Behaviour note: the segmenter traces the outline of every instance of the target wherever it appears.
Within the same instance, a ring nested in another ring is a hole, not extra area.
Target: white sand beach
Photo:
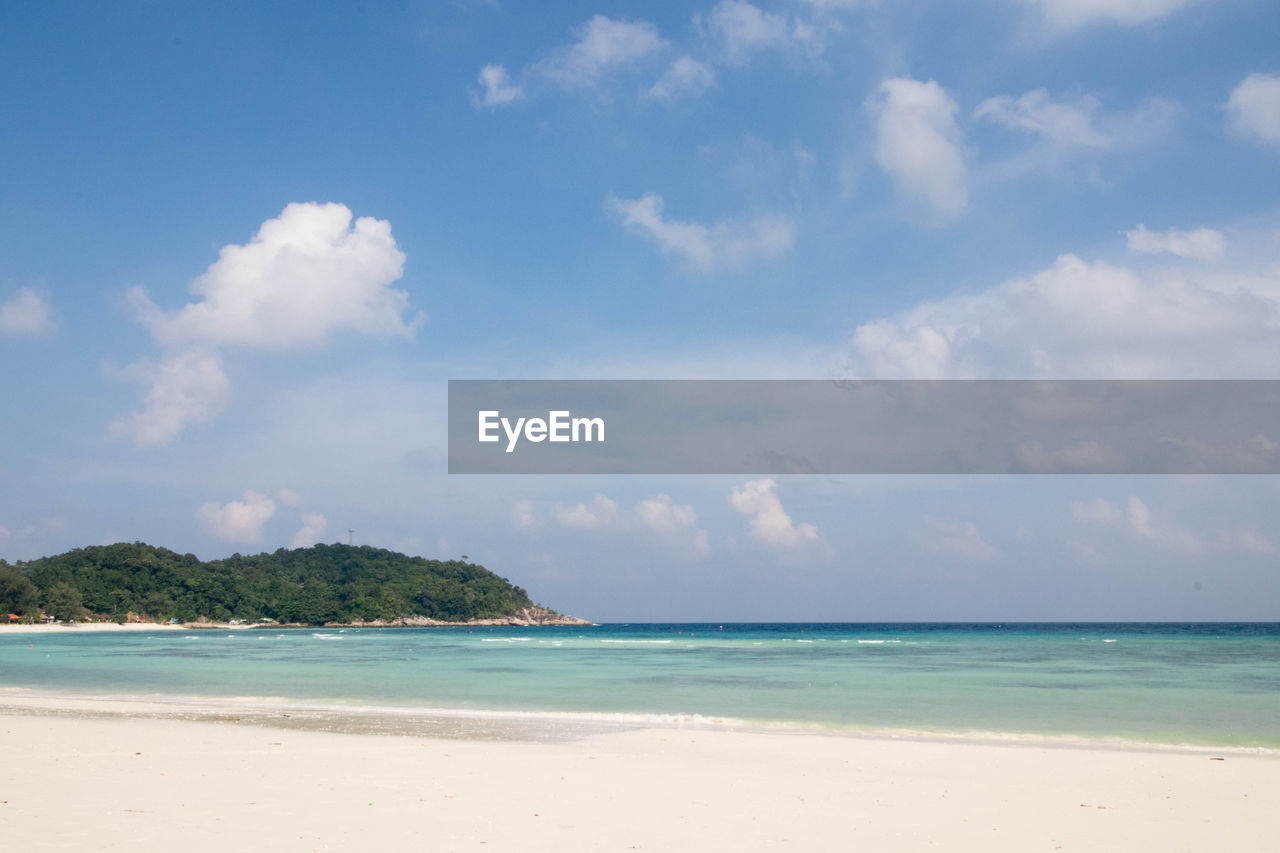
[[[900,851],[1273,851],[1280,832],[1280,759],[1273,755],[1083,748],[654,728],[596,735],[559,743],[436,739],[289,730],[227,722],[49,716],[45,707],[11,708],[1,717],[0,830],[4,848],[16,850],[328,851],[391,849],[446,851],[733,851],[778,849]]]
[[[126,632],[168,630],[187,630],[184,626],[176,624],[136,623],[93,622],[77,622],[75,623],[54,623],[12,624],[0,625],[0,636],[22,634],[52,634],[82,632]]]

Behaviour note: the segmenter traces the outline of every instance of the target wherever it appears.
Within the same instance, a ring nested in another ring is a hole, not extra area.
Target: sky
[[[1274,620],[1280,617],[1280,485],[1270,476],[762,477],[449,476],[446,472],[446,380],[522,378],[1280,378],[1280,6],[1263,0],[833,0],[516,3],[448,0],[432,3],[7,3],[0,11],[0,557],[13,561],[114,541],[143,541],[208,558],[339,540],[482,563],[559,610],[596,620]]]

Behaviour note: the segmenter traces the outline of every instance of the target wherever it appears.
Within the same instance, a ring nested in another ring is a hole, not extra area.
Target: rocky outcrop
[[[548,609],[534,606],[522,609],[511,616],[467,621],[444,621],[416,615],[404,616],[391,620],[356,621],[349,623],[326,623],[325,627],[430,627],[467,626],[586,626],[594,624],[590,621],[564,615]]]

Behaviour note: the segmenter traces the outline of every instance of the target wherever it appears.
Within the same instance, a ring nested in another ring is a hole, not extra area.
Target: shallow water
[[[0,635],[0,686],[111,696],[263,697],[336,707],[383,706],[396,710],[452,709],[720,717],[759,723],[803,724],[850,731],[987,732],[1110,738],[1141,742],[1280,748],[1280,624],[785,624],[645,624],[555,628],[273,629]]]

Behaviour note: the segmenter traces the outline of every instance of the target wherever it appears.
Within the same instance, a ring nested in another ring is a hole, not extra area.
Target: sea
[[[0,707],[8,696],[96,697],[100,702],[143,700],[178,717],[214,707],[227,719],[308,721],[317,728],[502,737],[569,736],[616,726],[703,726],[881,736],[1015,739],[1280,750],[1280,623],[966,624],[635,623],[556,627],[238,629],[0,634]]]

